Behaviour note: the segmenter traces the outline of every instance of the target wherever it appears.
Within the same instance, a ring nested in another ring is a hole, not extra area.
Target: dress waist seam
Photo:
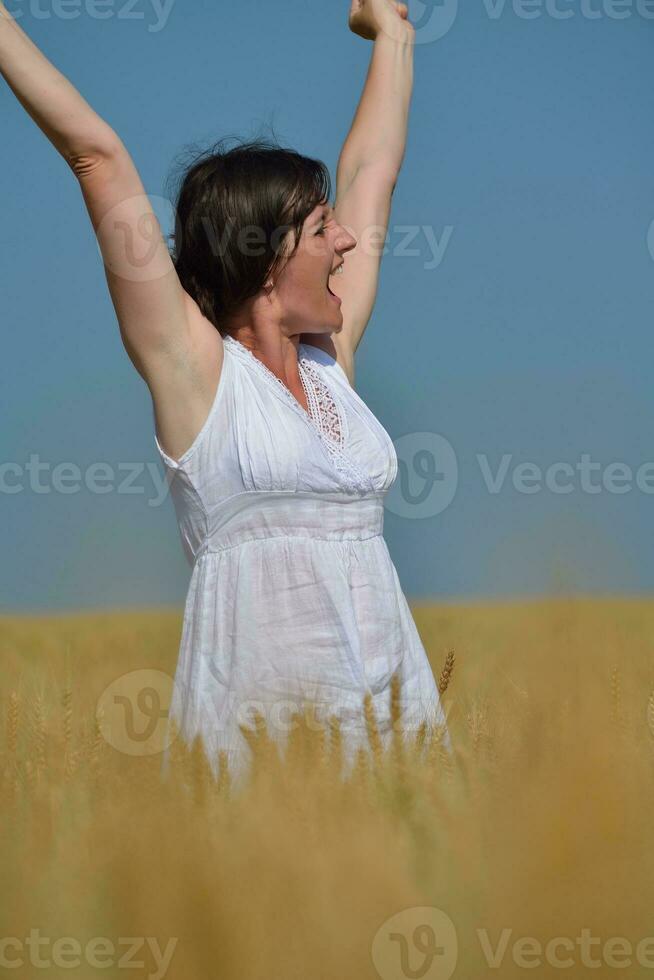
[[[364,541],[369,541],[376,538],[383,538],[383,531],[377,530],[368,535],[348,537],[323,536],[312,534],[289,534],[285,533],[274,535],[269,534],[250,537],[232,544],[218,547],[201,546],[194,559],[194,564],[209,555],[218,554],[236,549],[253,542],[272,541],[280,539],[297,539],[310,542],[317,541],[323,543],[341,544],[346,543],[354,543]]]

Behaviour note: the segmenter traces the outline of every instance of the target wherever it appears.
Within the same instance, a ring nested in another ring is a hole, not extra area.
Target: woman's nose
[[[342,227],[336,241],[336,247],[339,252],[344,252],[349,251],[357,245],[357,240],[346,228]]]

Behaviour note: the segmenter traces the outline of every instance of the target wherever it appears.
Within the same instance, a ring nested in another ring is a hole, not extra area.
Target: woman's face
[[[304,333],[336,332],[341,330],[343,323],[340,299],[330,292],[329,282],[332,271],[343,263],[345,254],[356,246],[357,239],[336,222],[332,206],[324,202],[315,207],[305,220],[297,250],[285,264],[274,285],[275,298],[280,305],[282,321],[289,335]],[[289,232],[291,244],[293,233]]]

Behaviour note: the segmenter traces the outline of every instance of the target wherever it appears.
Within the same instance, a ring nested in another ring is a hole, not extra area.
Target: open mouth
[[[330,273],[326,285],[327,290],[330,296],[336,301],[340,304],[341,300],[331,289],[329,285],[329,281],[334,273]],[[338,274],[340,273],[335,273]]]
[[[327,290],[331,298],[339,304],[341,304],[341,299],[330,289],[329,285],[326,286]]]

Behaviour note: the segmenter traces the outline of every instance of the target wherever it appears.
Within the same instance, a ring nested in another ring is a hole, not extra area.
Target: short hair
[[[225,142],[234,137],[224,137],[211,147],[194,154],[190,162],[184,163],[176,194],[173,263],[183,287],[194,299],[205,317],[221,332],[227,332],[230,318],[237,312],[243,302],[261,290],[269,277],[273,278],[298,247],[303,223],[314,208],[331,197],[331,182],[328,168],[323,162],[303,155],[272,140],[262,139],[240,141],[230,149],[224,149]],[[294,232],[291,251],[283,246],[289,231]]]

